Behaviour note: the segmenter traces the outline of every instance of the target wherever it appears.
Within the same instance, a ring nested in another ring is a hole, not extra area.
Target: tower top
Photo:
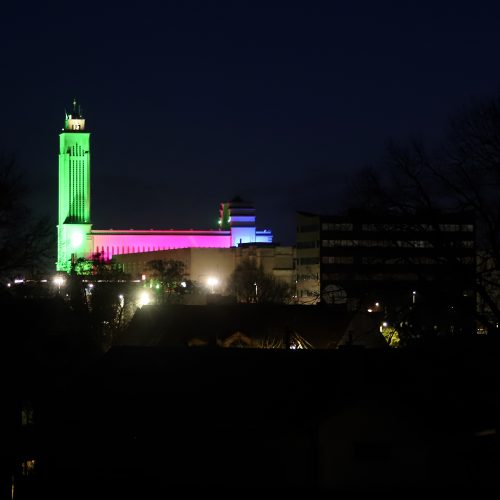
[[[65,111],[65,124],[64,131],[81,131],[85,130],[85,120],[83,117],[81,110],[81,106],[77,102],[76,97],[73,101],[73,111],[69,114]]]

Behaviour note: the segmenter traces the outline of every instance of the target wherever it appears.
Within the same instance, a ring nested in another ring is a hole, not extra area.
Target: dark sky
[[[494,95],[500,84],[500,3],[475,1],[394,2],[374,1],[193,2],[188,0],[158,4],[136,1],[132,7],[93,6],[84,2],[49,8],[41,2],[3,9],[0,19],[1,55],[0,150],[16,153],[34,191],[32,199],[36,212],[48,214],[56,224],[58,136],[74,96],[80,101],[91,134],[92,172],[92,218],[95,228],[204,228],[215,227],[219,202],[239,195],[256,203],[258,227],[273,229],[276,241],[290,245],[294,239],[295,210],[335,212],[347,173],[378,158],[387,140],[413,137],[438,138],[451,115],[475,99]]]

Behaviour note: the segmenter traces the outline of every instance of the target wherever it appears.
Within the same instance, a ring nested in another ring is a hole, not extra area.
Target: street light
[[[61,287],[64,283],[65,282],[63,277],[61,276],[56,276],[53,281],[58,287],[58,293],[60,293],[60,289]]]
[[[213,294],[215,290],[215,287],[218,285],[219,281],[216,277],[209,277],[207,280],[207,285],[209,286],[210,290],[211,293]]]
[[[141,307],[149,304],[151,299],[149,293],[146,291],[144,291],[140,294],[139,299],[139,306]]]

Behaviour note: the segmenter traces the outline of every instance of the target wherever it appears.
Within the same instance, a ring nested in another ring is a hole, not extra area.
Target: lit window
[[[35,469],[35,465],[36,463],[34,459],[28,459],[23,461],[21,465],[22,473],[23,476],[29,476],[33,474]]]

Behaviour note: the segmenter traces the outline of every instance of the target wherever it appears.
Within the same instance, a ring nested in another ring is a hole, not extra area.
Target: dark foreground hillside
[[[133,493],[143,499],[154,493],[235,491],[282,492],[327,495],[338,492],[449,492],[500,490],[498,426],[500,413],[500,343],[486,338],[477,338],[472,342],[445,341],[407,350],[377,350],[349,347],[333,350],[267,350],[206,347],[176,348],[142,347],[116,347],[66,385],[38,391],[35,449],[37,472],[18,481],[18,498],[59,497],[70,498]]]

